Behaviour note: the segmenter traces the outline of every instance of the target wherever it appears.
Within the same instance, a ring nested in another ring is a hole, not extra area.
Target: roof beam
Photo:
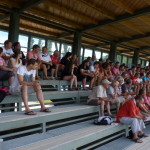
[[[130,38],[124,38],[120,39],[117,41],[115,42],[117,43],[128,42],[133,40],[137,40],[143,38],[150,37],[150,32],[144,35],[140,35],[142,34],[135,35]]]
[[[112,2],[117,6],[123,9],[127,12],[131,14],[134,14],[134,12],[131,7],[127,4],[127,2],[123,0],[124,1],[120,0],[111,0],[111,2]]]
[[[111,14],[113,13],[109,12],[103,8],[102,7],[98,7],[94,4],[93,3],[89,3],[89,1],[85,0],[76,0],[81,3],[83,3],[81,4],[87,7],[92,8],[99,13],[108,18],[113,20],[114,18],[115,20],[115,16]]]
[[[102,27],[108,25],[109,25],[123,21],[131,19],[137,17],[147,14],[149,14],[150,12],[150,7],[146,7],[146,8],[139,10],[135,11],[135,13],[133,14],[126,14],[116,17],[116,19],[114,20],[106,19],[108,20],[102,21],[97,25],[91,25],[86,27],[81,31],[85,32],[89,30],[90,30]]]
[[[3,10],[10,12],[14,11],[10,8],[2,5],[1,6],[0,4],[0,9]]]
[[[39,4],[44,1],[46,0],[28,0],[23,6],[23,7],[19,9],[19,12],[22,12],[35,6]]]
[[[63,33],[57,36],[57,38],[63,38],[68,37],[74,34],[74,32],[70,33]]]
[[[43,18],[32,15],[25,13],[21,13],[21,17],[22,16],[36,20],[47,23],[48,24],[55,26],[55,27],[69,31],[74,31],[76,30],[72,28],[58,23],[56,23],[52,21],[46,20],[48,19],[43,19]]]
[[[109,43],[101,43],[96,45],[95,46],[95,47],[99,47],[108,46],[111,44]]]
[[[150,46],[144,46],[138,49],[144,50],[149,49],[150,49]]]
[[[22,12],[26,10],[35,6],[44,1],[45,0],[28,0],[23,6],[23,7],[18,10],[18,12]],[[0,9],[11,12],[15,11],[14,10],[4,6],[0,6]],[[0,22],[6,20],[10,15],[10,13],[8,17],[8,15],[2,17],[2,19],[0,16]]]
[[[82,34],[84,37],[88,37],[89,38],[90,37],[94,39],[98,39],[103,41],[112,43],[113,41],[110,40],[99,36],[88,33],[84,33]]]
[[[5,14],[7,15],[0,16],[0,22],[4,21],[5,20],[10,17],[10,14]]]

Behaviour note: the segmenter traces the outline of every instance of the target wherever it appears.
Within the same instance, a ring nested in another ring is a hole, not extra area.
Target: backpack
[[[94,120],[94,124],[97,125],[111,125],[111,124],[113,121],[111,117],[109,116],[102,116],[104,117],[100,117]]]

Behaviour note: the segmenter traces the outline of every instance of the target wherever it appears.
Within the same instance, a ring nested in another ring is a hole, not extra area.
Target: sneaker
[[[51,77],[50,76],[51,80],[55,80],[55,77]]]

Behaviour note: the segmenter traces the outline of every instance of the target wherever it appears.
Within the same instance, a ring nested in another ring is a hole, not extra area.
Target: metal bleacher
[[[91,91],[85,91],[81,90],[75,91],[68,91],[69,82],[65,81],[57,81],[53,80],[47,81],[41,80],[43,81],[39,81],[43,88],[44,99],[50,100],[49,105],[54,106],[49,108],[53,111],[50,113],[46,113],[42,112],[38,109],[33,110],[38,114],[34,116],[30,116],[24,115],[22,103],[22,100],[20,96],[14,96],[10,95],[5,98],[1,103],[6,105],[6,109],[5,107],[1,107],[1,110],[15,108],[15,111],[2,113],[0,115],[0,150],[37,150],[51,150],[49,149],[58,150],[64,150],[87,149],[92,149],[98,143],[105,143],[116,138],[124,135],[128,133],[128,126],[123,125],[101,126],[97,126],[93,125],[93,121],[99,114],[99,107],[95,106],[89,106],[85,104],[87,98]],[[29,101],[37,101],[34,93],[29,96]],[[10,107],[5,104],[17,103],[17,105]],[[79,89],[81,88],[81,82],[78,83]],[[6,85],[8,83],[3,83]],[[39,105],[38,103],[35,105]]]

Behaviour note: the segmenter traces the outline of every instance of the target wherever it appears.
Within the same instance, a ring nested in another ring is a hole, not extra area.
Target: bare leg
[[[112,115],[110,111],[110,102],[106,102],[106,106],[108,114],[111,116]]]
[[[94,84],[95,78],[93,78],[90,82],[90,88],[92,89]]]
[[[83,89],[85,89],[86,82],[86,78],[85,77],[82,81]]]
[[[27,85],[23,85],[21,89],[21,94],[23,101],[25,109],[25,112],[30,112],[31,111],[28,105],[28,86]]]
[[[44,75],[46,79],[48,79],[47,74],[47,69],[45,64],[41,64],[41,67],[43,70]]]
[[[43,93],[41,87],[41,86],[38,82],[35,86],[34,84],[34,87],[36,94],[38,100],[39,100],[41,107],[42,110],[46,109],[45,105],[43,99],[44,101]]]
[[[72,76],[65,76],[64,75],[63,80],[70,80],[70,87],[72,90],[72,86],[74,81],[74,77]]]
[[[77,87],[77,78],[74,74],[74,83],[76,89]]]
[[[55,69],[51,69],[51,77],[54,77]]]
[[[56,79],[57,77],[58,72],[59,64],[56,65],[55,74]]]
[[[101,116],[104,116],[104,110],[105,102],[103,101],[101,101],[100,106],[100,110]]]
[[[116,103],[117,113],[118,113],[120,106],[120,102],[118,102]]]

